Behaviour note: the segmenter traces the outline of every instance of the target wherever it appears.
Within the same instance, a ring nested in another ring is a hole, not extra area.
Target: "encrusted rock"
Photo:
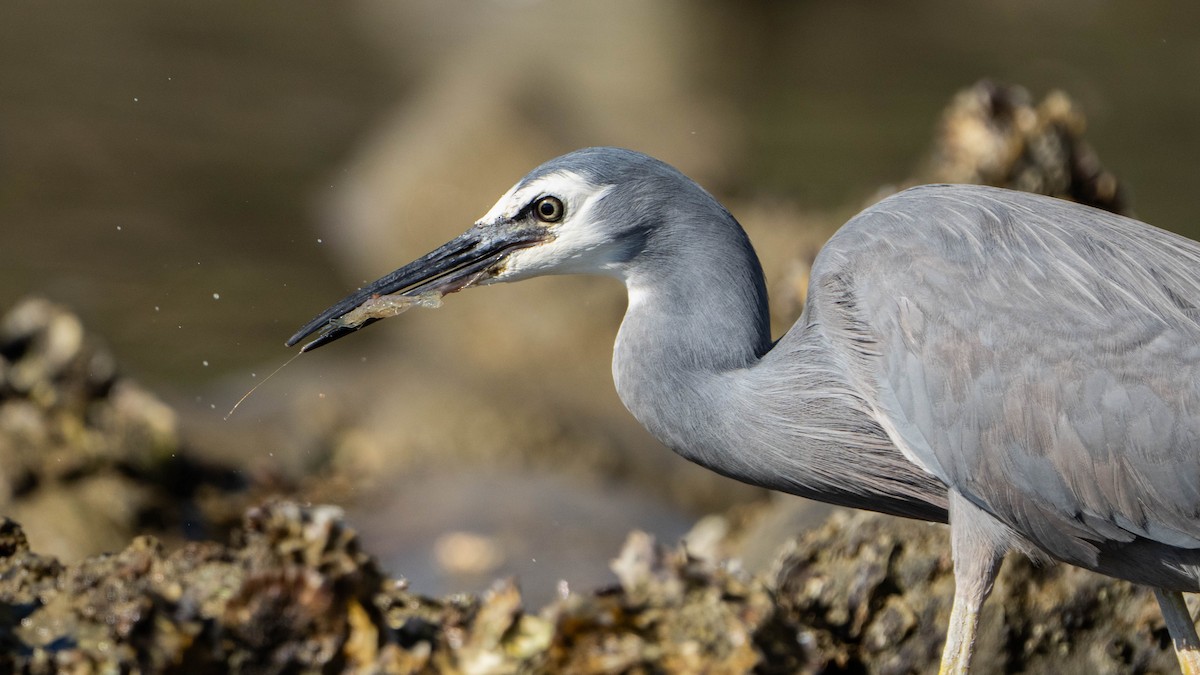
[[[1078,106],[1062,91],[1052,91],[1036,106],[1028,91],[1021,87],[984,81],[958,93],[943,113],[935,145],[932,164],[925,179],[936,182],[972,183],[1000,186],[1064,198],[1119,213],[1127,211],[1125,193],[1115,175],[1103,168],[1096,154],[1084,139],[1086,120]]]
[[[936,670],[950,611],[954,585],[946,527],[866,513],[838,512],[822,527],[800,537],[778,563],[775,581],[779,612],[774,621],[793,627],[806,647],[804,672],[910,673]],[[1173,672],[1177,669],[1153,595],[1146,589],[1066,565],[1038,567],[1014,553],[1004,563],[992,596],[984,606],[972,674],[1039,672],[1107,674]]]
[[[135,533],[151,529],[178,537],[184,534],[184,511],[195,526],[206,524],[189,500],[197,488],[234,477],[233,470],[199,464],[181,445],[175,411],[130,379],[119,375],[112,355],[84,330],[79,319],[62,306],[38,297],[23,300],[0,317],[0,468],[0,512],[21,521],[41,550],[68,558],[124,546]]]
[[[682,548],[663,548],[646,534],[634,532],[612,567],[620,580],[619,588],[593,594],[569,595],[541,613],[558,627],[543,667],[545,672],[684,672],[739,673],[752,671],[764,658],[755,640],[774,612],[768,588],[741,572],[691,556]]]

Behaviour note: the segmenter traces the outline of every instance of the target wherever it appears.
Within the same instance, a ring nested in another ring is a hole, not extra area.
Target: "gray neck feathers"
[[[701,200],[680,211],[662,213],[664,225],[647,228],[643,247],[629,262],[625,273],[630,302],[614,348],[613,373],[617,390],[626,407],[651,433],[682,456],[719,473],[757,485],[835,503],[934,520],[944,520],[944,487],[908,464],[866,412],[866,406],[832,366],[818,330],[805,318],[772,350],[766,293],[759,261],[739,224],[703,191]]]

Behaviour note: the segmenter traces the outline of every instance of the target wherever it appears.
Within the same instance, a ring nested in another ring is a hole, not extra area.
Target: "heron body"
[[[957,590],[942,670],[961,673],[969,661],[977,616],[1005,552],[1012,549],[1155,587],[1170,625],[1192,627],[1179,613],[1178,591],[1200,591],[1200,244],[1125,217],[1046,197],[978,186],[927,186],[904,191],[869,208],[844,225],[816,256],[803,316],[775,343],[769,333],[766,290],[758,259],[738,222],[702,188],[665,163],[629,150],[593,147],[553,159],[525,176],[466,234],[339,302],[299,331],[289,345],[319,331],[309,350],[356,330],[332,322],[376,294],[442,292],[547,274],[592,273],[618,277],[628,288],[629,304],[614,347],[613,372],[617,391],[629,411],[662,442],[690,460],[737,480],[837,504],[950,524]],[[1195,634],[1172,627],[1185,669],[1195,654]]]

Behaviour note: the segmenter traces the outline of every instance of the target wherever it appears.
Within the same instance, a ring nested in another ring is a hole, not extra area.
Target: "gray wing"
[[[1200,254],[1199,244],[1133,220],[1059,200],[1002,190],[967,186],[931,186],[903,192],[860,214],[835,235],[815,263],[810,298],[827,333],[883,425],[908,457],[1058,559],[1095,567],[1097,545],[1143,538],[1182,548],[1200,548]]]

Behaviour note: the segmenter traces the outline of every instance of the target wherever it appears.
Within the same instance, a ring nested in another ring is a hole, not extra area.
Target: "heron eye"
[[[561,200],[552,196],[547,196],[539,199],[534,204],[533,211],[538,220],[547,223],[554,223],[560,221],[564,215],[565,209]]]

